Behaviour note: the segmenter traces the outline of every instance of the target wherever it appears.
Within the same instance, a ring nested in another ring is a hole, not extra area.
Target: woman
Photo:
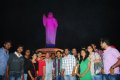
[[[88,55],[89,55],[87,51],[84,49],[82,49],[81,51],[80,64],[79,62],[80,68],[80,75],[78,72],[77,74],[80,78],[80,80],[92,80],[90,69],[90,65],[91,65],[89,58],[88,60]]]
[[[97,68],[96,70],[95,66],[96,68],[95,64],[101,62],[101,59],[99,54],[95,52],[94,51],[93,47],[91,45],[87,47],[88,53],[89,51],[89,56],[91,63],[91,68],[90,69],[92,77],[92,80],[96,80],[95,78],[97,73],[98,74],[102,71],[101,70],[99,67],[99,69]],[[98,78],[100,76],[97,76],[97,79],[98,80],[102,80]]]
[[[37,55],[35,54],[33,54],[32,57],[31,61],[30,59],[28,66],[29,64],[28,73],[28,80],[36,80],[38,68],[38,64],[36,60],[37,59]]]
[[[28,49],[25,50],[24,61],[24,80],[27,80],[28,72],[28,67],[30,66],[28,66],[30,55],[30,50]]]

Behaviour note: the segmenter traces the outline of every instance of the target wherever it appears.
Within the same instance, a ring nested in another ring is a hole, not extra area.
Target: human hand
[[[103,75],[104,73],[104,69],[102,67],[101,72]]]
[[[110,74],[113,75],[114,75],[114,69],[112,68],[110,68]]]
[[[31,80],[35,80],[34,76],[33,78],[32,76]]]

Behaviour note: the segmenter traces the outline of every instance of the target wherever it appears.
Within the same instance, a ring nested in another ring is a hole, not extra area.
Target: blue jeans
[[[102,80],[120,80],[120,74],[110,75],[112,74],[103,74],[102,76]]]
[[[27,79],[28,74],[24,74],[24,80],[28,80]]]
[[[37,79],[38,80],[42,80],[42,76],[38,76]]]
[[[45,77],[45,80],[52,80],[52,73],[47,73]]]
[[[63,80],[65,79],[61,76],[56,76],[56,80]]]
[[[64,80],[76,80],[76,77],[71,75],[65,75],[64,78]]]
[[[11,74],[10,72],[9,80],[21,80],[21,74],[20,73],[16,73],[12,72]]]
[[[96,75],[92,76],[92,80],[102,80],[102,75],[100,74],[101,75]]]

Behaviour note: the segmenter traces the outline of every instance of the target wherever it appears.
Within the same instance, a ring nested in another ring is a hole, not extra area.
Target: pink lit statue
[[[55,47],[56,35],[56,33],[58,25],[57,21],[54,17],[52,12],[49,12],[47,18],[44,14],[43,17],[43,24],[45,28],[46,32],[46,46],[49,47]]]

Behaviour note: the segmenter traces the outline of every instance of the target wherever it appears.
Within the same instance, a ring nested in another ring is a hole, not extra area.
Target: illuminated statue
[[[57,21],[54,17],[52,12],[49,12],[47,18],[44,14],[43,17],[43,24],[45,28],[46,32],[46,47],[55,47],[56,37],[56,33],[58,25]]]

